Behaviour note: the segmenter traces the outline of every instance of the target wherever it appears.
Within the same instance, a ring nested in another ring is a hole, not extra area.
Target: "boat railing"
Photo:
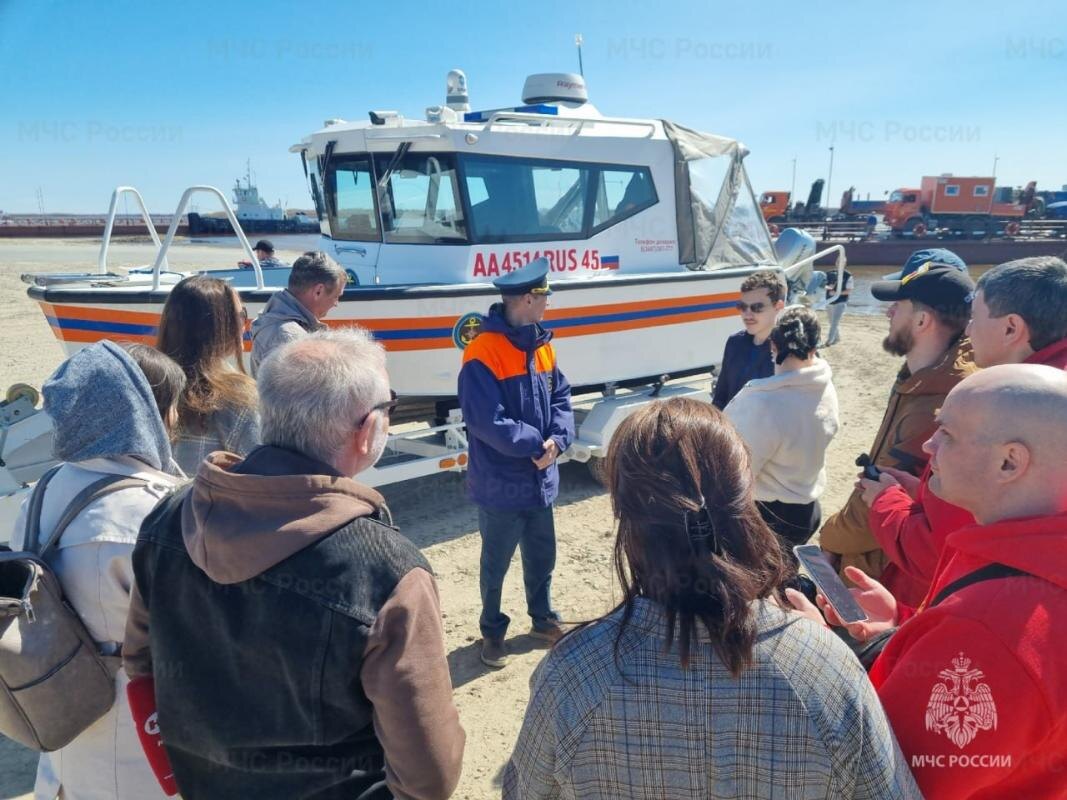
[[[139,208],[141,216],[147,227],[158,253],[161,243],[153,221],[142,196],[138,190],[131,186],[118,186],[113,191],[107,216],[97,264],[98,273],[107,274],[107,258],[117,212],[118,201],[121,195],[132,194]],[[165,258],[162,263],[165,269],[169,268]]]
[[[230,204],[223,192],[214,186],[206,185],[194,185],[187,188],[182,194],[175,214],[157,254],[152,273],[152,292],[159,289],[162,264],[166,264],[166,255],[177,231],[179,223],[192,195],[198,192],[205,192],[214,195],[218,198],[240,244],[252,265],[256,276],[256,288],[260,290],[265,288],[263,273],[259,261],[242,229]]]
[[[834,293],[828,297],[824,296],[809,306],[815,310],[824,309],[839,297],[843,288],[843,275],[847,259],[844,245],[837,244],[825,249],[783,268],[787,281],[791,284],[801,279],[808,273],[813,271],[815,262],[830,255],[835,255],[835,265],[837,273],[836,287]],[[808,283],[805,279],[803,283]]]
[[[522,112],[498,111],[491,114],[485,124],[484,130],[490,130],[495,123],[502,122],[522,122],[543,127],[560,127],[573,128],[576,135],[587,125],[593,124],[640,127],[649,129],[646,138],[656,135],[656,123],[648,120],[613,119],[562,116]]]

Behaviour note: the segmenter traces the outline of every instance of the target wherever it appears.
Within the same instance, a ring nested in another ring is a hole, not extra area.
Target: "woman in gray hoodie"
[[[139,478],[143,485],[123,489],[95,500],[73,520],[48,558],[67,598],[101,649],[118,651],[123,638],[133,581],[132,554],[142,520],[177,483],[165,419],[173,420],[184,379],[179,366],[152,348],[137,344],[127,350],[107,340],[82,349],[62,364],[43,387],[44,409],[55,423],[54,454],[64,464],[46,485],[40,523],[41,540],[46,542],[74,496],[104,475]],[[110,710],[64,748],[40,755],[35,787],[35,800],[151,800],[164,797],[142,751],[127,703],[125,672],[120,669],[115,676],[116,701]],[[13,549],[23,548],[28,503],[24,504],[12,535]]]

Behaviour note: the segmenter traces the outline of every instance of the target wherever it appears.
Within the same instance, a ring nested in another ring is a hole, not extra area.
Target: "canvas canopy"
[[[775,263],[774,252],[769,232],[755,199],[743,165],[747,149],[739,141],[696,131],[663,119],[664,131],[675,152],[675,183],[679,253],[679,262],[690,269],[706,270],[729,266]]]

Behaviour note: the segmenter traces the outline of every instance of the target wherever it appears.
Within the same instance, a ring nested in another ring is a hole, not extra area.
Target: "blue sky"
[[[591,100],[608,115],[669,118],[692,127],[742,139],[752,151],[747,162],[755,190],[789,189],[794,156],[798,195],[828,170],[829,146],[834,145],[833,202],[850,183],[873,197],[933,173],[989,175],[996,154],[998,183],[1018,185],[1035,178],[1044,189],[1067,185],[1067,6],[1054,0],[1013,3],[897,0],[891,3],[821,2],[696,2],[692,0],[493,3],[471,0],[444,2],[187,2],[158,4],[120,0],[75,3],[64,0],[0,0],[0,210],[36,211],[38,186],[47,211],[102,212],[116,183],[141,187],[153,212],[172,212],[182,187],[207,182],[228,189],[250,158],[263,196],[298,208],[310,205],[298,158],[286,149],[330,117],[365,120],[367,109],[396,109],[411,117],[444,100],[444,75],[454,66],[466,70],[474,108],[518,104],[527,73],[578,70],[573,35],[584,34],[584,62]]]

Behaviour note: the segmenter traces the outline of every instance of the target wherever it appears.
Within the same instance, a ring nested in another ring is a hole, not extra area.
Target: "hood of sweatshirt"
[[[895,389],[899,394],[918,395],[947,394],[955,385],[978,369],[974,363],[971,342],[966,338],[961,338],[956,344],[948,349],[937,362],[912,374],[905,365],[899,373]]]
[[[1049,516],[1017,518],[983,526],[973,525],[958,530],[947,536],[945,548],[953,548],[989,561],[1008,565],[1045,579],[1062,588],[1067,589],[1067,512]]]
[[[745,387],[749,392],[763,392],[776,391],[787,387],[794,390],[805,390],[822,392],[832,379],[832,370],[829,364],[821,358],[815,358],[812,365],[795,370],[775,374],[766,378],[754,379],[748,382]]]
[[[250,333],[254,337],[258,331],[264,327],[289,321],[296,322],[309,331],[315,331],[325,327],[315,317],[290,291],[286,289],[275,293],[271,296],[263,310],[252,323]]]
[[[168,437],[147,378],[137,364],[122,347],[105,340],[86,346],[62,363],[42,387],[43,409],[54,422],[53,453],[57,459],[67,462],[80,462],[95,458],[135,457],[161,471],[171,468],[171,450]]]
[[[519,327],[510,326],[504,312],[504,307],[502,303],[496,303],[491,306],[482,326],[483,331],[502,333],[516,349],[528,353],[534,352],[537,348],[549,342],[553,336],[552,332],[547,330],[539,322]]]
[[[1024,361],[1024,363],[1045,365],[1067,370],[1067,337],[1053,343],[1034,353]]]
[[[218,584],[231,584],[251,579],[359,517],[369,516],[385,506],[380,493],[336,472],[327,465],[290,450],[271,446],[260,446],[243,459],[233,453],[215,452],[202,463],[182,508],[182,530],[186,548],[193,562]]]

